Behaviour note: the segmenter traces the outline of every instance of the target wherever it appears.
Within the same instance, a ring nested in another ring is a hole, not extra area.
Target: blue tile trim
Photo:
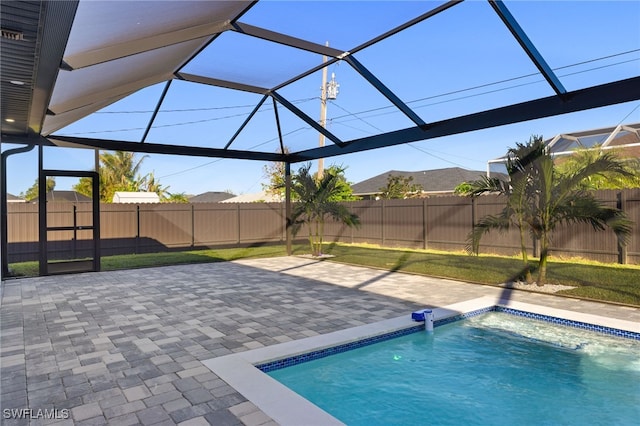
[[[434,321],[434,327],[440,326],[455,322],[480,315],[485,313],[490,312],[495,310],[495,306],[493,306],[461,314],[450,317],[437,320]]]
[[[540,320],[570,327],[577,328],[614,336],[636,340],[640,340],[640,333],[618,329],[576,321],[545,315],[532,313],[528,312],[500,306],[495,306],[492,310],[517,316]]]
[[[500,306],[493,306],[434,321],[434,327],[440,326],[480,315],[492,311],[549,322],[562,325],[620,337],[640,340],[640,333],[628,331],[550,316],[523,311]],[[310,361],[388,340],[424,330],[424,323],[415,326],[385,334],[371,337],[333,347],[321,349],[304,354],[289,357],[278,360],[256,365],[254,366],[265,373]]]
[[[385,334],[371,337],[356,341],[328,348],[321,349],[304,354],[294,356],[274,361],[256,365],[255,367],[266,373],[275,370],[322,358],[380,342],[403,336],[424,330],[424,323],[419,325]]]

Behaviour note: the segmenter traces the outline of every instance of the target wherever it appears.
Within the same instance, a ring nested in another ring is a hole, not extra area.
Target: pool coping
[[[255,366],[349,343],[416,327],[417,323],[411,319],[411,311],[404,316],[315,336],[206,360],[202,363],[280,425],[343,425],[339,420],[261,371]],[[632,332],[640,334],[640,324],[634,322],[520,302],[498,299],[486,296],[438,308],[432,308],[435,322],[440,322],[457,317],[467,313],[482,310],[489,310],[497,306],[549,317]]]

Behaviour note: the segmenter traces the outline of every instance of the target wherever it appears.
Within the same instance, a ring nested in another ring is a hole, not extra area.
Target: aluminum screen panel
[[[553,95],[553,91],[547,84],[532,62],[522,50],[487,2],[465,2],[362,51],[358,55],[380,79],[388,83],[389,87],[423,118],[427,123],[545,96]],[[459,24],[465,22],[465,35],[461,35]],[[415,81],[413,85],[405,85],[404,81]],[[419,48],[409,49],[404,46],[415,46]]]
[[[250,2],[236,1],[163,1],[159,2],[139,1],[119,1],[115,3],[108,1],[80,1],[65,53],[65,62],[72,66],[83,64],[86,55],[98,62],[113,59],[121,55],[129,55],[208,35],[212,35],[220,31],[228,21],[234,18],[248,6]]]
[[[443,1],[304,1],[304,8],[288,2],[271,1],[260,2],[243,16],[242,21],[247,23],[321,44],[329,42],[330,46],[346,51],[350,50],[391,29],[444,3]]]
[[[309,69],[322,63],[323,56],[242,34],[229,31],[221,35],[181,70],[186,73],[194,74],[256,86],[270,88],[284,82]]]
[[[190,41],[161,48],[84,68],[77,70],[60,72],[49,108],[55,113],[65,112],[107,98],[113,98],[171,78],[174,70],[184,61],[184,57],[195,50],[204,43],[206,39],[197,39]]]
[[[550,1],[540,2],[533,8],[529,2],[507,1],[505,3],[533,42],[568,90],[574,90],[610,81],[637,76],[640,69],[640,3],[636,1]]]

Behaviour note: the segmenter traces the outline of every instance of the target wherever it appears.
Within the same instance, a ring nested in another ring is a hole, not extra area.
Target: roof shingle
[[[383,192],[379,189],[387,185],[389,175],[409,177],[413,177],[412,183],[421,185],[424,193],[437,192],[453,192],[456,186],[463,182],[473,181],[480,179],[487,172],[468,170],[457,167],[449,168],[431,170],[415,171],[406,171],[392,170],[352,185],[354,195],[369,195]]]

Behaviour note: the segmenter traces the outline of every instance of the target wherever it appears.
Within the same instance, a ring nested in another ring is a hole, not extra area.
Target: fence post
[[[194,248],[195,246],[195,219],[194,204],[191,204],[191,247]]]
[[[476,197],[472,197],[471,200],[471,219],[472,231],[475,226],[476,222],[476,206],[477,202]]]
[[[236,203],[237,219],[237,244],[239,245],[241,242],[241,233],[240,214],[240,203]]]
[[[72,241],[73,239],[72,252],[72,259],[76,259],[77,257],[77,207],[74,203],[73,208],[73,234]]]
[[[428,249],[428,232],[427,225],[428,221],[427,212],[427,202],[428,198],[423,198],[422,209],[423,234],[423,249]]]
[[[135,244],[134,248],[135,250],[135,254],[139,254],[140,238],[140,204],[136,205],[136,229]]]
[[[354,242],[354,227],[352,226],[348,228],[350,228],[350,243],[353,244]],[[353,204],[351,204],[350,209],[350,210],[353,214]]]
[[[626,245],[622,244],[618,237],[618,264],[627,264],[628,261],[627,256],[627,249]],[[617,208],[623,212],[626,212],[626,204],[627,202],[626,197],[626,193],[623,191],[619,191],[616,196],[617,200]]]
[[[385,246],[385,199],[382,199],[381,208],[381,220],[380,224],[381,228],[381,246]]]

